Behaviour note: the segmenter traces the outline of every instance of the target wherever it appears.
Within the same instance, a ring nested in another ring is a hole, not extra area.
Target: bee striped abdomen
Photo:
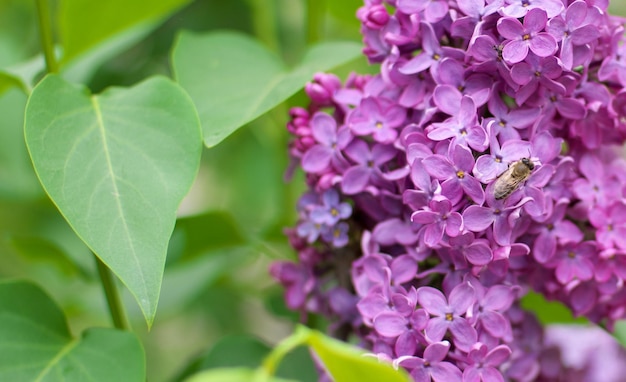
[[[517,190],[524,181],[530,176],[531,172],[534,168],[533,162],[528,158],[523,158],[511,164],[510,164],[507,170],[499,176],[494,185],[494,196],[496,200],[504,199]]]

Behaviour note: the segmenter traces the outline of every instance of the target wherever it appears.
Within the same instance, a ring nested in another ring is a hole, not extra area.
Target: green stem
[[[39,26],[41,42],[45,58],[47,70],[48,73],[58,73],[59,69],[57,61],[54,52],[54,48],[53,33],[51,21],[51,15],[49,5],[49,0],[36,0]]]
[[[118,290],[115,284],[115,281],[110,270],[98,257],[94,255],[96,261],[99,274],[103,287],[109,308],[113,322],[115,327],[122,330],[130,330],[130,326],[127,319],[123,304],[122,304]]]
[[[326,8],[326,0],[306,0],[307,12],[307,42],[309,45],[320,41],[322,25],[324,19],[324,15]]]
[[[280,42],[277,33],[277,24],[278,26],[276,7],[276,0],[269,1],[265,0],[249,0],[249,3],[252,9],[252,15],[253,27],[256,37],[260,40],[269,48],[273,51],[279,53],[280,51]]]
[[[310,331],[306,328],[301,326],[297,326],[293,334],[286,338],[276,345],[273,349],[265,358],[262,363],[261,369],[265,372],[265,375],[272,376],[276,371],[280,363],[286,354],[290,352],[297,347],[306,344],[311,336]]]

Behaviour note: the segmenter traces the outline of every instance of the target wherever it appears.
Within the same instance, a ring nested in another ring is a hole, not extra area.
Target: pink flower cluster
[[[343,85],[335,75],[318,74],[305,89],[311,100],[309,108],[293,108],[288,128],[294,138],[289,147],[293,163],[305,171],[309,190],[298,203],[299,223],[287,233],[300,261],[274,263],[271,274],[285,286],[288,307],[328,316],[336,337],[355,336],[376,355],[408,370],[416,381],[548,381],[586,372],[563,364],[542,362],[550,348],[543,343],[543,332],[531,314],[520,309],[519,300],[530,288],[567,305],[574,313],[610,327],[626,315],[626,166],[618,147],[626,140],[626,70],[623,20],[608,15],[606,0],[367,0],[359,11],[367,58],[381,67],[377,76],[352,75]],[[521,175],[511,169],[523,161],[528,164]],[[504,185],[508,192],[498,195],[495,189]]]

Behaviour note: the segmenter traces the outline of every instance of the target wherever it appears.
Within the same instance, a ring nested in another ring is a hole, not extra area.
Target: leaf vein
[[[137,269],[141,269],[141,265],[139,261],[124,213],[124,210],[122,206],[121,197],[117,183],[117,176],[113,168],[112,160],[110,154],[107,139],[106,131],[100,106],[96,97],[90,97],[96,113],[98,127],[101,135],[102,142],[106,163],[110,176],[113,189],[113,194],[121,220],[128,244],[129,244],[132,257],[136,264]],[[139,271],[138,275],[145,293],[148,294],[146,282],[143,272]]]

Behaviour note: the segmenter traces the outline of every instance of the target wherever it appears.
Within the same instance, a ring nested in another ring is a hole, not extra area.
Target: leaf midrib
[[[127,242],[130,248],[130,252],[139,272],[138,273],[141,280],[141,285],[146,295],[148,293],[146,283],[137,254],[130,232],[121,202],[117,179],[113,166],[109,150],[108,142],[102,114],[97,98],[93,95],[90,99],[93,106],[97,121],[97,126],[101,136],[105,160],[111,181],[115,202],[123,227],[123,231]]]
[[[72,350],[79,344],[79,340],[74,339],[61,348],[59,352],[47,363],[45,368],[42,369],[35,380],[35,382],[38,382],[45,378],[50,371],[55,366]]]

